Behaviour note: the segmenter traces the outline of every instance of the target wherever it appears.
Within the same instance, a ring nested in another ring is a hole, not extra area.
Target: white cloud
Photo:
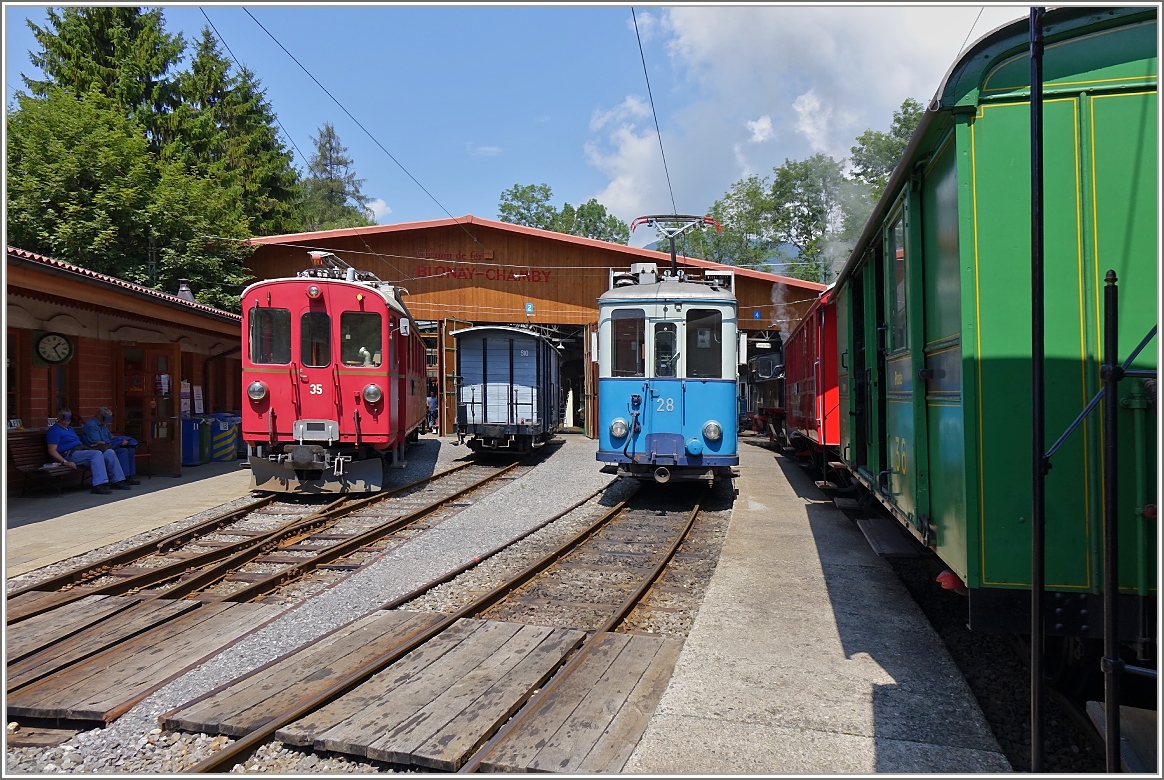
[[[465,146],[467,151],[471,156],[486,157],[495,157],[501,154],[502,150],[499,146],[479,146],[472,142],[467,142]]]
[[[368,208],[372,211],[374,219],[378,224],[382,224],[385,219],[392,213],[392,208],[382,199],[377,198],[368,201]]]
[[[744,124],[752,134],[750,141],[753,143],[762,143],[771,139],[773,135],[772,121],[770,115],[764,115],[754,121],[746,121]]]
[[[967,46],[1001,24],[1027,17],[1027,5],[985,7],[969,6],[681,6],[657,9],[661,16],[644,23],[645,13],[638,16],[640,34],[646,28],[667,46],[670,62],[652,65],[651,50],[646,51],[678,211],[692,213],[706,209],[738,179],[753,172],[765,176],[787,159],[802,159],[820,150],[837,158],[847,157],[857,135],[867,129],[888,130],[894,112],[908,96],[926,105],[955,61],[973,23]],[[629,97],[620,106],[593,112],[586,152],[589,163],[609,178],[598,199],[621,218],[670,211],[672,207],[649,106],[643,98]]]
[[[607,111],[594,110],[590,122],[590,130],[595,133],[612,122],[627,123],[651,115],[650,107],[642,98],[636,95],[628,95],[622,103]]]

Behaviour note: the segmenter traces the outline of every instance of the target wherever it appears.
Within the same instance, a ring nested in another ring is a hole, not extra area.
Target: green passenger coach
[[[1031,574],[1031,157],[1028,23],[1024,18],[990,33],[965,52],[945,77],[837,282],[841,455],[849,470],[906,527],[935,552],[969,591],[971,628],[1028,633]],[[1110,268],[1119,279],[1119,361],[1125,360],[1158,321],[1158,244],[1157,9],[1067,7],[1046,12],[1044,74],[1046,432],[1050,446],[1100,390],[1103,279]],[[1097,408],[1054,454],[1046,485],[1046,630],[1049,635],[1086,638],[1102,636],[1102,428]],[[1157,412],[1155,380],[1129,377],[1119,384],[1119,560],[1122,639],[1139,643],[1141,654],[1154,645],[1157,586]],[[1157,341],[1152,341],[1131,367],[1156,369]]]

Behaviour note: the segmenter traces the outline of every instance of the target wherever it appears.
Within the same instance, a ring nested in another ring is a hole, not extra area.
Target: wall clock
[[[35,348],[37,354],[44,362],[55,365],[65,363],[74,356],[74,345],[70,338],[63,334],[50,332],[42,334],[36,339]]]

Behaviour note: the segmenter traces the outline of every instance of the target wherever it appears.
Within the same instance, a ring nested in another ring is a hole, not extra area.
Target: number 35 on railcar
[[[713,479],[728,476],[738,463],[737,434],[737,307],[731,271],[708,273],[699,281],[680,272],[660,275],[656,263],[633,264],[629,272],[611,273],[611,288],[599,298],[598,460],[629,476],[665,483],[673,479]]]
[[[260,281],[242,292],[242,324],[244,336],[242,434],[250,453],[252,490],[304,493],[380,491],[385,466],[402,457],[405,444],[416,439],[426,414],[424,348],[413,319],[401,300],[404,290],[351,267],[329,252],[310,252],[314,265],[294,277]]]

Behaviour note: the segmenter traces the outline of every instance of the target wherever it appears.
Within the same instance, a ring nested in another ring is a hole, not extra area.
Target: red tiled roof
[[[670,253],[639,248],[473,216],[466,215],[459,218],[450,218],[292,234],[251,238],[248,243],[255,246],[284,244],[333,238],[340,238],[420,230],[440,227],[476,225],[504,231],[607,250],[658,263],[670,264]],[[824,290],[826,285],[785,276],[680,256],[677,262],[693,267],[733,270],[736,275],[816,291]]]
[[[135,295],[149,297],[167,305],[183,307],[222,320],[233,322],[240,322],[242,316],[201,303],[188,301],[177,296],[100,273],[75,265],[8,245],[7,250],[9,261],[15,259],[46,267],[61,272],[78,275],[105,285],[115,287]]]

